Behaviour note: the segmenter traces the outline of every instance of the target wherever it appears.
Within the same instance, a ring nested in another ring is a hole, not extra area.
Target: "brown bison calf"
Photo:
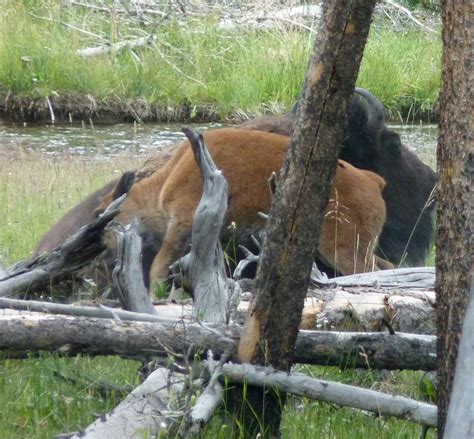
[[[188,252],[194,214],[202,194],[203,182],[189,143],[185,141],[177,146],[175,154],[168,163],[152,175],[133,184],[117,218],[123,224],[129,223],[136,215],[140,220],[141,232],[146,243],[153,242],[157,253],[150,267],[150,283],[166,277],[171,264]],[[385,205],[381,193],[386,183],[381,177],[371,172],[357,169],[346,162],[339,160],[335,180],[317,248],[324,261],[345,275],[375,269],[380,262],[386,269],[388,263],[375,258],[373,253],[385,220]],[[236,227],[233,237],[240,243],[264,226],[257,212],[268,212],[270,208],[270,193],[267,180],[273,171],[279,172],[283,162],[289,141],[288,137],[270,133],[227,128],[204,133],[204,141],[213,159],[228,181],[229,189],[229,201],[226,216],[226,226],[235,223]],[[102,210],[115,198],[128,189],[130,174],[125,174],[115,189],[103,200],[97,211]],[[228,228],[224,227],[224,235],[230,234]]]

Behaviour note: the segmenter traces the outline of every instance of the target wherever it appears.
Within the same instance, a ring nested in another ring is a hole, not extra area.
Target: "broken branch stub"
[[[80,228],[78,232],[66,240],[66,242],[51,252],[40,255],[29,261],[15,264],[15,268],[10,270],[10,274],[0,281],[0,297],[14,296],[23,293],[34,294],[48,289],[51,285],[64,279],[89,263],[105,249],[101,239],[101,235],[104,228],[119,212],[118,208],[125,199],[125,195],[112,202],[104,213],[90,223]]]
[[[136,219],[132,223],[124,228],[119,228],[115,230],[117,241],[117,259],[115,267],[112,274],[114,285],[121,303],[126,310],[141,313],[156,315],[156,311],[150,298],[146,287],[143,280],[143,273],[141,257],[142,249],[142,241],[137,230],[138,223]]]
[[[173,271],[181,273],[184,286],[191,290],[194,300],[194,316],[200,320],[212,323],[224,323],[228,321],[231,309],[231,298],[232,294],[226,274],[225,269],[223,252],[219,241],[219,237],[227,208],[228,186],[224,176],[217,168],[210,155],[204,143],[202,134],[193,132],[190,128],[183,128],[183,131],[188,138],[204,181],[203,186],[203,194],[196,211],[193,223],[191,251],[172,266]]]

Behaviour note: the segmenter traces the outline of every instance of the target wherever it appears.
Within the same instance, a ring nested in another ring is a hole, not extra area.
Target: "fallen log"
[[[376,286],[384,288],[407,288],[414,289],[418,288],[426,290],[434,290],[435,276],[435,267],[417,267],[415,268],[403,268],[377,271],[357,274],[333,278],[326,281],[326,284],[344,287],[371,287]],[[321,286],[321,280],[317,279],[313,284]]]
[[[411,333],[430,334],[436,334],[436,314],[435,295],[434,291],[402,290],[383,288],[365,287],[361,288],[309,289],[309,294],[315,301],[312,320],[310,320],[311,311],[309,307],[305,307],[306,324],[305,328],[354,331],[381,331],[387,321],[395,331]]]
[[[154,313],[148,313],[128,311],[116,308],[111,308],[104,306],[95,307],[91,306],[87,306],[69,305],[29,300],[21,300],[5,298],[0,298],[0,309],[4,310],[0,315],[2,318],[15,317],[20,315],[15,311],[26,311],[31,312],[26,315],[33,319],[39,316],[32,313],[42,313],[55,314],[80,317],[105,318],[113,318],[117,320],[150,322],[169,323],[175,323],[180,320],[191,316],[191,306],[186,307],[178,305],[162,306],[156,308],[161,311]],[[26,314],[20,314],[24,319]]]
[[[342,288],[318,288],[310,287],[304,305],[300,329],[321,329],[347,331],[381,331],[389,324],[394,331],[409,333],[430,334],[436,334],[436,307],[434,291],[380,288],[376,287]],[[239,323],[243,322],[248,311],[248,301],[241,300],[234,317],[235,321]],[[247,299],[248,293],[242,295]]]
[[[315,379],[299,373],[291,373],[276,371],[269,368],[255,366],[248,364],[226,364],[222,366],[222,375],[232,382],[245,383],[270,388],[275,388],[283,392],[308,398],[330,402],[337,405],[350,407],[371,412],[379,416],[391,416],[412,421],[431,427],[437,427],[437,410],[436,406],[406,398],[344,384]]]
[[[260,10],[243,15],[233,19],[226,18],[220,21],[218,26],[222,29],[233,29],[244,26],[253,27],[260,29],[270,29],[275,27],[276,23],[284,23],[291,26],[296,26],[311,32],[316,31],[312,27],[304,24],[304,20],[310,19],[314,22],[319,22],[322,14],[322,7],[319,5],[306,5],[302,6],[294,6],[287,8],[268,12]]]
[[[36,314],[28,318],[24,314],[17,316],[0,316],[0,349],[8,358],[25,358],[28,354],[43,351],[59,352],[65,355],[72,356],[82,353],[93,355],[114,355],[146,361],[154,357],[167,357],[169,352],[176,352],[186,356],[205,352],[210,349],[218,356],[229,351],[229,360],[236,361],[236,347],[243,329],[236,326],[202,324],[177,321],[170,323],[137,322],[106,319],[68,317]],[[436,338],[432,336],[407,334],[333,332],[321,331],[299,331],[295,349],[295,359],[297,363],[380,369],[389,369],[436,370]]]
[[[300,329],[321,329],[341,331],[383,331],[387,326],[387,322],[394,331],[408,333],[435,334],[436,321],[435,312],[435,294],[431,291],[392,290],[373,288],[317,289],[310,288],[305,300]],[[154,306],[156,317],[139,313],[132,313],[115,308],[111,309],[103,306],[99,308],[57,304],[37,301],[24,301],[4,298],[0,298],[0,308],[15,310],[33,311],[78,316],[111,318],[115,315],[124,320],[170,322],[183,319],[190,320],[193,315],[193,307],[190,303],[184,305],[169,303]],[[248,293],[244,295],[233,315],[233,322],[242,324],[248,311]],[[142,300],[148,299],[146,293]]]

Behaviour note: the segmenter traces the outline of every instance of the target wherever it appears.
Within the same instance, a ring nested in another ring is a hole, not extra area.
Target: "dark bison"
[[[437,179],[435,172],[406,147],[402,144],[398,134],[386,126],[384,108],[380,101],[366,89],[356,88],[349,110],[347,136],[339,157],[359,168],[372,171],[382,176],[387,181],[383,194],[387,209],[387,218],[379,242],[378,254],[396,265],[403,263],[410,266],[422,266],[431,249],[434,228],[432,214],[434,206],[431,195]],[[295,106],[292,111],[280,116],[265,116],[240,124],[242,128],[268,131],[291,136],[296,110]]]
[[[433,203],[427,204],[436,182],[436,174],[413,153],[401,143],[400,136],[386,126],[383,106],[378,99],[367,90],[356,88],[350,107],[348,117],[348,134],[340,158],[359,168],[372,171],[382,176],[387,181],[383,194],[387,209],[387,218],[379,242],[378,254],[396,265],[402,261],[406,265],[416,266],[423,265],[432,243],[433,231],[432,215]],[[109,192],[116,182],[114,181],[103,187],[76,206],[63,217],[48,231],[40,242],[35,253],[52,250],[80,227],[93,219],[94,215],[93,211],[98,206],[102,196]],[[296,105],[292,111],[280,116],[266,116],[240,124],[239,128],[272,132],[288,136],[292,134]],[[144,175],[162,166],[170,156],[170,151],[159,153],[146,164]]]

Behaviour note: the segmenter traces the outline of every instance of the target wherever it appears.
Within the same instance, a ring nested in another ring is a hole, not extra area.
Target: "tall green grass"
[[[440,45],[436,38],[417,31],[413,31],[401,33],[372,31],[365,52],[358,80],[359,85],[372,91],[384,104],[393,117],[398,117],[402,119],[414,119],[417,113],[431,111],[437,100],[440,81]]]
[[[0,421],[1,437],[5,439],[21,438],[46,439],[56,434],[77,431],[85,428],[98,417],[110,411],[121,400],[116,389],[104,394],[100,387],[101,383],[111,384],[117,389],[138,385],[138,362],[109,357],[90,357],[62,358],[55,354],[45,354],[38,358],[19,360],[0,359],[0,409],[3,415]],[[408,422],[389,418],[378,417],[352,409],[336,407],[330,404],[299,398],[289,398],[284,410],[282,426],[282,438],[292,439],[296,438],[351,439],[381,438],[386,439],[404,438],[409,439],[420,437],[421,426]],[[306,367],[305,372],[317,378],[333,380],[425,400],[429,399],[423,388],[423,374],[411,372],[383,373],[375,371],[342,371],[333,367]],[[244,426],[232,423],[224,404],[201,434],[202,438],[217,439],[244,438]],[[435,430],[430,430],[427,435],[429,439],[435,437]],[[74,380],[65,382],[64,378]]]
[[[218,20],[215,16],[188,18],[182,22],[172,19],[143,25],[131,22],[119,14],[108,16],[81,7],[66,7],[58,0],[5,0],[0,15],[0,90],[30,97],[84,93],[104,103],[113,99],[122,102],[139,99],[160,107],[198,106],[210,105],[222,118],[242,111],[252,114],[271,109],[277,111],[290,107],[299,94],[314,40],[314,34],[281,27],[268,30],[256,30],[251,28],[223,29],[218,27]],[[439,38],[416,30],[395,32],[384,26],[376,26],[371,32],[358,83],[374,92],[393,114],[431,110],[435,104],[439,87],[441,46]],[[154,30],[157,41],[150,47],[82,60],[73,53],[76,49],[98,45],[106,41],[120,41],[140,36]],[[96,35],[96,37],[65,26],[66,23]]]
[[[91,358],[84,356],[73,358],[62,358],[54,354],[45,354],[38,358],[19,360],[0,359],[0,409],[2,416],[0,421],[1,437],[5,439],[21,438],[42,439],[51,438],[54,434],[78,431],[94,421],[97,417],[110,411],[120,400],[117,389],[106,393],[100,391],[97,382],[106,382],[120,389],[126,386],[134,387],[139,384],[137,372],[140,363],[108,357]]]
[[[0,235],[0,259],[7,265],[28,257],[41,237],[65,212],[99,187],[114,178],[118,177],[123,171],[131,169],[143,161],[143,157],[138,158],[127,154],[113,160],[105,160],[97,156],[80,157],[70,156],[66,153],[56,158],[46,158],[40,153],[23,151],[14,153],[9,157],[1,157],[0,164],[0,214],[3,220]]]

